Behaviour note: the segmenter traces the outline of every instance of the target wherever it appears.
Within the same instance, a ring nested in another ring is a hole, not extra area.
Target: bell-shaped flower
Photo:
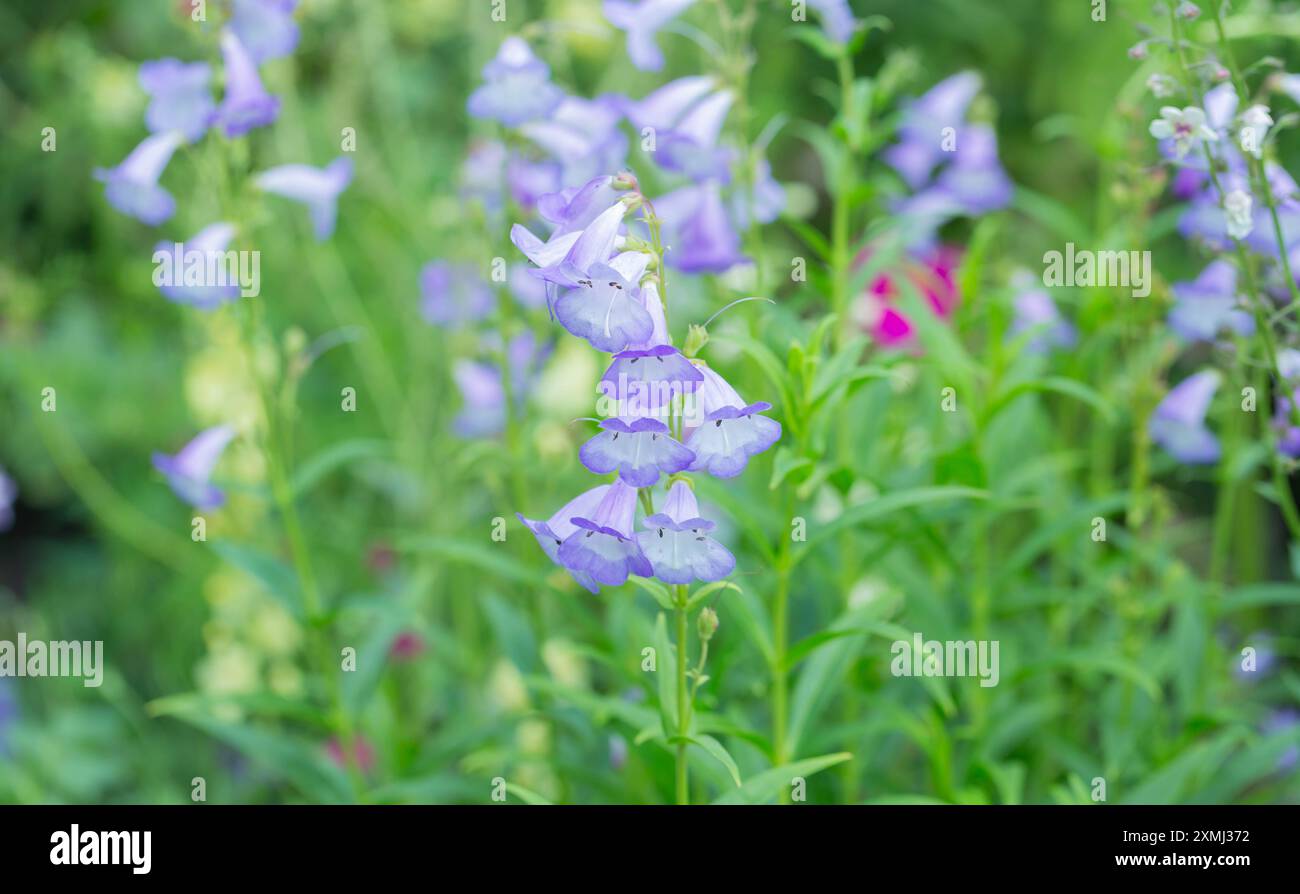
[[[1210,263],[1194,281],[1173,283],[1172,290],[1175,301],[1167,320],[1171,329],[1187,340],[1212,342],[1226,331],[1248,336],[1254,330],[1253,316],[1240,306],[1237,285],[1237,268],[1224,258]]]
[[[643,71],[658,71],[663,67],[664,59],[656,39],[658,31],[694,4],[696,0],[615,0],[605,0],[603,7],[604,13],[611,25],[627,33],[627,53],[634,66]]]
[[[534,274],[545,281],[564,288],[576,288],[587,276],[593,265],[608,263],[615,249],[623,219],[627,211],[627,204],[620,199],[602,211],[583,229],[552,236],[547,242],[543,242],[523,226],[516,224],[511,229],[511,241],[539,268]]]
[[[256,64],[289,55],[297,46],[299,39],[299,29],[293,17],[298,0],[234,0],[230,27]]]
[[[549,66],[534,54],[526,41],[516,36],[509,36],[502,44],[495,58],[483,68],[484,83],[470,95],[467,104],[468,113],[475,118],[495,120],[509,127],[516,127],[528,121],[548,117],[564,98],[564,92],[549,80],[550,74]]]
[[[1216,141],[1219,135],[1208,126],[1206,114],[1200,107],[1191,106],[1180,109],[1171,106],[1161,107],[1160,113],[1161,117],[1151,122],[1149,129],[1150,134],[1158,140],[1173,140],[1175,159],[1182,159],[1202,141]]]
[[[220,41],[225,73],[225,94],[217,113],[217,119],[228,139],[238,137],[256,128],[270,124],[278,117],[280,100],[266,91],[259,76],[255,62],[234,32],[228,29],[222,32]]]
[[[603,175],[592,179],[575,189],[569,189],[541,196],[537,203],[537,211],[547,221],[555,225],[552,237],[586,229],[603,213],[607,211],[620,200],[622,193],[615,185],[615,178],[610,175]]]
[[[146,112],[146,124],[152,133],[178,131],[189,142],[197,141],[211,125],[216,115],[216,106],[210,91],[211,69],[206,63],[184,63],[173,57],[142,63],[139,68],[138,77],[142,88],[151,95],[151,100]]]
[[[572,519],[576,517],[591,517],[609,490],[611,485],[600,485],[581,494],[563,506],[545,521],[529,519],[516,512],[517,517],[534,535],[539,545],[547,557],[557,565],[561,564],[558,557],[559,550],[565,539],[578,530]],[[588,573],[566,569],[579,584],[594,594],[599,592],[599,587]]]
[[[944,136],[951,135],[959,147],[968,106],[981,89],[982,81],[977,73],[966,71],[952,76],[939,83],[904,109],[898,132],[900,142],[883,152],[884,160],[899,173],[911,188],[918,189],[929,179],[936,166],[952,154],[954,147]]]
[[[224,253],[235,234],[235,227],[229,223],[219,222],[210,225],[183,243],[161,242],[155,246],[154,261],[160,270],[166,264],[166,272],[181,271],[180,281],[173,275],[166,278],[171,281],[159,285],[160,292],[169,300],[205,311],[213,310],[224,303],[238,299],[242,293],[237,275],[232,281],[218,282],[190,282],[190,273],[203,273],[198,279],[206,279],[206,270],[215,269],[221,265],[210,265],[206,262],[216,253]],[[202,267],[188,262],[188,257],[202,262]]]
[[[654,201],[655,209],[664,223],[664,240],[670,248],[665,257],[669,264],[686,273],[721,273],[746,260],[741,251],[741,242],[722,200],[719,185],[715,180],[680,188]]]
[[[629,422],[619,418],[606,419],[600,425],[602,431],[580,447],[579,457],[584,466],[593,473],[604,474],[617,471],[621,480],[635,487],[650,487],[657,482],[661,474],[672,474],[686,469],[695,458],[693,453],[670,436],[667,425],[657,419],[641,417]]]
[[[1219,460],[1220,446],[1217,438],[1204,424],[1209,407],[1221,381],[1218,371],[1210,369],[1192,375],[1170,390],[1154,411],[1148,423],[1151,439],[1181,462],[1188,464],[1211,464]]]
[[[669,130],[657,135],[654,156],[656,163],[665,170],[684,175],[697,182],[711,179],[726,182],[730,179],[729,165],[736,153],[717,145],[726,117],[735,98],[730,90],[721,90],[709,95],[695,106]]]
[[[562,186],[571,187],[585,183],[607,171],[623,169],[626,165],[629,139],[619,126],[622,116],[622,99],[611,95],[589,99],[578,97],[566,97],[548,117],[520,125],[520,133],[549,155],[559,167],[558,177]]]
[[[714,523],[701,517],[694,492],[686,482],[678,480],[672,484],[661,511],[644,519],[643,526],[648,529],[637,534],[636,539],[653,569],[655,577],[668,584],[686,584],[694,580],[709,582],[721,580],[735,569],[735,558],[728,550],[707,535],[716,527]]]
[[[694,392],[704,378],[695,366],[674,347],[664,343],[651,348],[626,350],[616,354],[598,386],[600,393],[606,398],[617,402],[620,415],[656,416],[667,410],[677,395]]]
[[[224,425],[208,429],[199,434],[176,454],[170,455],[156,452],[151,456],[154,467],[165,476],[174,493],[181,499],[199,510],[213,510],[224,504],[224,494],[210,482],[212,471],[225,448],[235,435],[234,428]]]
[[[266,170],[254,178],[259,189],[303,203],[308,207],[317,240],[323,240],[332,235],[335,227],[338,195],[350,184],[353,174],[353,161],[344,155],[323,168],[300,164],[289,164]]]
[[[695,456],[687,470],[707,472],[719,478],[733,478],[743,471],[751,457],[769,448],[781,437],[781,427],[778,422],[760,414],[772,407],[766,401],[747,405],[733,387],[718,374],[706,366],[700,366],[703,379],[695,393],[685,421],[686,446]]]
[[[633,526],[637,501],[637,489],[618,479],[612,483],[594,510],[575,514],[570,520],[576,529],[564,539],[556,554],[561,565],[576,573],[585,573],[597,584],[616,586],[623,584],[630,574],[646,577],[652,576],[653,570],[633,536]]]
[[[596,263],[591,266],[587,275],[577,281],[576,286],[565,291],[555,303],[555,318],[573,335],[585,339],[597,350],[612,353],[624,352],[630,345],[647,340],[653,331],[654,321],[640,299],[638,286],[633,285],[637,277],[626,276],[625,270],[610,264]],[[619,257],[641,254],[628,252]]]
[[[94,172],[95,178],[106,184],[106,198],[115,209],[154,227],[164,222],[172,216],[175,210],[175,201],[171,194],[158,185],[158,180],[182,139],[179,133],[175,131],[147,136],[117,168],[107,169],[97,168]]]
[[[431,324],[453,328],[460,328],[487,318],[495,307],[495,297],[490,286],[472,265],[453,264],[445,261],[434,261],[425,265],[420,272],[421,314]]]

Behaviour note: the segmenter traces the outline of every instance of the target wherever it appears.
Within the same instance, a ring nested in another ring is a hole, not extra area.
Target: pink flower
[[[880,344],[887,347],[903,345],[913,338],[914,326],[907,316],[894,306],[901,296],[897,276],[901,274],[927,299],[937,317],[944,320],[950,316],[960,297],[954,274],[961,257],[961,250],[951,246],[939,246],[918,260],[906,259],[899,270],[892,270],[878,275],[871,283],[859,302],[857,318],[861,326]],[[859,256],[858,265],[864,264],[870,255],[870,249]]]
[[[422,654],[425,648],[424,640],[420,635],[412,631],[404,631],[396,636],[391,644],[389,653],[391,658],[396,661],[410,661]]]
[[[352,761],[363,773],[368,773],[374,768],[375,760],[375,752],[371,745],[362,737],[356,736],[353,741],[351,752]],[[341,768],[347,769],[348,761],[340,741],[337,737],[330,740],[326,749],[327,754],[331,761]]]

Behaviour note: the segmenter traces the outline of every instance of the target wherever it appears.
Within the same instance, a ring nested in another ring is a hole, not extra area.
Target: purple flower
[[[564,96],[563,91],[549,81],[550,71],[548,66],[534,55],[526,40],[512,35],[503,42],[495,58],[484,67],[483,72],[485,83],[474,91],[468,99],[467,108],[470,115],[477,118],[495,120],[509,127],[515,127],[529,121],[547,117],[560,103]]]
[[[856,21],[847,0],[809,0],[809,4],[818,12],[822,24],[822,28],[828,39],[839,44],[846,44],[851,40],[856,29]]]
[[[502,178],[507,162],[508,152],[504,144],[498,140],[472,142],[460,172],[460,195],[466,200],[480,202],[488,214],[494,214],[500,211],[503,203]]]
[[[1054,348],[1072,348],[1077,340],[1077,333],[1073,325],[1063,319],[1047,291],[1040,288],[1028,287],[1023,279],[1019,285],[1021,290],[1014,298],[1015,317],[1009,333],[1014,337],[1026,333],[1031,333],[1026,345],[1026,352],[1043,355]]]
[[[556,554],[559,562],[571,571],[588,574],[596,584],[618,586],[625,582],[629,574],[650,577],[654,571],[632,535],[638,490],[619,479],[613,482],[593,511],[575,514],[570,520],[576,529],[564,539]]]
[[[572,519],[576,517],[586,517],[594,514],[611,486],[601,485],[579,495],[559,509],[546,521],[529,519],[516,512],[517,518],[533,533],[541,549],[552,562],[560,564],[558,554],[563,541],[579,529]],[[569,570],[575,581],[594,594],[599,592],[599,586],[587,572]]]
[[[640,291],[640,301],[652,320],[652,327],[649,337],[640,342],[627,345],[627,350],[645,350],[672,343],[668,333],[664,306],[658,288],[657,279],[647,279],[642,285]]]
[[[490,286],[471,265],[450,264],[445,261],[434,261],[425,265],[420,272],[421,314],[431,324],[447,327],[459,328],[487,318],[491,314],[495,304],[495,297]]]
[[[623,100],[624,111],[629,120],[638,131],[649,128],[657,132],[670,130],[684,117],[688,110],[720,85],[715,77],[699,75],[678,78],[657,89],[639,101]]]
[[[0,678],[0,757],[5,757],[10,753],[9,736],[10,728],[16,724],[19,714],[19,708],[14,685],[8,677]]]
[[[138,77],[142,88],[152,96],[146,112],[146,124],[151,132],[179,131],[190,143],[199,139],[212,123],[216,115],[216,106],[209,89],[211,70],[206,63],[186,64],[175,58],[164,59],[142,63],[139,68]]]
[[[159,285],[160,291],[168,300],[206,311],[212,310],[224,303],[238,299],[242,293],[237,277],[223,285],[213,282],[190,282],[188,273],[200,270],[205,272],[199,279],[206,279],[206,271],[220,265],[219,261],[214,265],[209,265],[208,260],[215,253],[224,253],[235,232],[235,227],[229,223],[219,222],[210,225],[183,243],[159,242],[155,247],[153,259],[156,266],[155,283],[160,272],[171,272],[170,282]],[[179,281],[174,274],[178,271],[182,273]],[[202,267],[192,266],[200,262]]]
[[[483,362],[466,360],[458,360],[453,366],[453,377],[461,393],[463,408],[453,421],[453,430],[458,436],[468,439],[484,438],[494,436],[504,428],[506,411],[505,393],[502,384],[500,370],[497,366]]]
[[[1300,725],[1300,713],[1291,708],[1283,708],[1274,711],[1267,717],[1261,726],[1261,731],[1266,735],[1285,734],[1290,732]],[[1278,759],[1276,769],[1281,772],[1287,772],[1294,769],[1300,759],[1300,748],[1294,745],[1287,748]]]
[[[1155,409],[1149,422],[1151,439],[1184,464],[1212,464],[1218,460],[1220,453],[1220,443],[1205,425],[1205,417],[1222,378],[1216,370],[1205,370],[1189,377],[1172,389]]]
[[[213,470],[222,452],[235,435],[234,428],[223,425],[204,430],[173,456],[156,452],[152,456],[153,466],[166,477],[171,488],[179,498],[200,510],[213,510],[224,504],[224,494],[209,482]]]
[[[557,191],[561,184],[561,167],[551,160],[534,160],[518,154],[511,154],[505,166],[505,179],[511,198],[526,211],[534,209],[542,197]]]
[[[613,176],[604,175],[591,179],[580,188],[566,189],[540,197],[537,203],[538,213],[547,221],[555,225],[551,238],[572,232],[584,230],[620,200],[622,193],[615,185]]]
[[[786,194],[784,189],[772,176],[769,161],[760,158],[755,167],[755,175],[752,191],[747,199],[744,193],[736,189],[732,196],[732,213],[738,229],[743,231],[748,229],[751,214],[756,223],[765,224],[775,221],[786,206]]]
[[[18,491],[16,483],[0,468],[0,531],[8,530],[13,525],[14,517],[13,507],[17,497]]]
[[[171,194],[158,185],[158,180],[175,150],[181,144],[181,136],[174,131],[146,137],[120,165],[112,169],[95,168],[94,176],[106,185],[106,198],[115,209],[155,227],[170,218],[175,210],[175,202]]]
[[[1252,315],[1239,307],[1237,288],[1237,271],[1235,266],[1227,260],[1219,259],[1210,263],[1194,281],[1174,283],[1172,289],[1176,302],[1168,317],[1170,328],[1189,341],[1213,341],[1225,330],[1248,336],[1255,329]]]
[[[623,201],[617,201],[598,215],[585,229],[554,235],[544,243],[524,227],[517,224],[511,228],[511,241],[539,268],[534,274],[547,282],[566,288],[577,288],[594,264],[605,264],[613,253],[627,207]]]
[[[271,124],[278,116],[280,100],[266,91],[260,79],[255,63],[237,36],[229,30],[224,30],[220,40],[225,70],[225,96],[216,114],[227,138],[236,138],[255,128]]]
[[[628,139],[619,127],[622,116],[622,100],[614,95],[590,100],[578,97],[566,97],[547,118],[526,123],[520,127],[520,133],[550,155],[559,166],[559,186],[571,187],[584,183],[606,171],[623,169],[628,153]]]
[[[621,352],[651,336],[654,329],[654,321],[642,302],[636,282],[640,279],[649,256],[638,252],[624,252],[610,265],[599,263],[591,265],[586,276],[577,281],[575,287],[565,291],[555,304],[555,318],[573,335],[585,339],[597,350],[613,353]]]
[[[308,206],[317,240],[323,240],[332,235],[335,226],[338,195],[350,184],[353,174],[353,163],[349,157],[340,157],[323,168],[300,164],[291,164],[269,169],[256,176],[255,181],[259,189],[303,203]]]
[[[668,171],[682,174],[696,181],[716,179],[726,182],[730,177],[728,166],[735,154],[717,145],[725,119],[735,98],[729,89],[716,89],[717,81],[711,77],[693,76],[678,79],[660,88],[638,102],[625,101],[626,114],[638,130],[651,129],[655,134],[653,157],[657,165]]]
[[[671,250],[667,252],[666,261],[686,273],[721,273],[746,260],[741,251],[740,238],[729,218],[717,182],[710,182],[680,188],[655,201],[655,209],[664,223],[664,239]]]
[[[739,475],[747,465],[749,458],[771,447],[782,435],[779,422],[758,414],[771,408],[770,403],[762,402],[747,405],[734,389],[719,375],[707,367],[700,366],[703,377],[685,421],[686,447],[696,455],[688,471],[705,471],[719,478],[730,478]]]
[[[528,308],[539,308],[546,305],[546,283],[531,274],[528,267],[523,264],[512,264],[509,271],[508,284],[510,293],[521,306]]]
[[[668,584],[686,584],[695,579],[706,582],[721,580],[731,573],[735,566],[734,555],[706,534],[714,529],[715,524],[701,517],[693,490],[685,481],[673,482],[660,512],[646,518],[642,525],[649,530],[636,534],[636,540],[653,568],[654,576]]]
[[[243,45],[254,62],[258,64],[288,55],[295,49],[299,40],[299,29],[292,16],[299,0],[234,0],[230,27]]]
[[[600,382],[599,389],[604,397],[618,402],[620,415],[657,415],[659,411],[669,406],[675,395],[694,392],[703,380],[703,374],[675,348],[665,343],[650,348],[627,350],[617,353]]]
[[[695,458],[693,453],[671,437],[667,425],[658,420],[644,417],[629,422],[616,418],[604,420],[600,425],[602,432],[588,441],[580,448],[579,457],[584,466],[593,473],[602,474],[618,471],[620,479],[635,487],[651,487],[657,482],[661,474],[671,474],[684,470]]]
[[[981,80],[978,74],[967,71],[947,78],[906,108],[898,132],[901,142],[885,151],[883,157],[913,189],[917,189],[928,180],[933,170],[949,153],[945,151],[945,128],[951,128],[959,141],[967,109],[981,88]]]
[[[663,67],[664,59],[656,40],[657,32],[671,20],[693,5],[696,0],[641,0],[640,4],[627,0],[605,0],[603,7],[605,16],[613,26],[627,32],[627,47],[628,55],[634,66],[643,71],[658,71]]]

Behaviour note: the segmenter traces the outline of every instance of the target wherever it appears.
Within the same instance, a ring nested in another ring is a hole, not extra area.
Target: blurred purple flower
[[[259,189],[305,204],[309,210],[316,239],[322,241],[332,235],[335,228],[338,195],[350,184],[353,174],[353,161],[344,155],[322,168],[301,164],[289,164],[266,170],[254,178]]]
[[[502,44],[495,58],[484,67],[483,75],[485,82],[470,95],[467,104],[468,113],[475,118],[495,120],[509,127],[516,127],[528,121],[548,117],[564,98],[563,90],[549,81],[550,71],[546,63],[536,57],[526,41],[516,36],[510,36]]]
[[[639,131],[652,130],[654,140],[652,158],[657,165],[667,171],[684,175],[698,182],[711,179],[727,182],[730,178],[729,165],[735,158],[735,152],[718,144],[722,128],[735,96],[729,89],[718,89],[718,83],[713,77],[691,76],[677,79],[661,87],[639,101],[624,100],[624,109],[629,119]]]
[[[657,32],[694,4],[697,0],[642,0],[638,3],[627,0],[605,0],[603,7],[605,16],[613,26],[627,33],[627,53],[634,66],[643,71],[658,71],[663,67],[664,59],[656,40]]]
[[[530,309],[543,307],[546,303],[546,283],[531,274],[528,267],[524,264],[511,264],[510,269],[508,283],[511,294],[520,305]]]
[[[257,64],[288,55],[296,48],[299,40],[299,30],[293,16],[298,0],[234,0],[230,27],[248,52],[249,56]]]
[[[1292,708],[1282,708],[1272,712],[1265,720],[1261,726],[1261,731],[1266,735],[1284,734],[1293,731],[1300,723],[1300,713]],[[1288,772],[1295,768],[1300,758],[1300,747],[1293,745],[1287,748],[1280,756],[1276,764],[1276,770],[1283,772]]]
[[[1218,460],[1220,453],[1219,441],[1205,426],[1205,418],[1214,395],[1221,381],[1218,371],[1210,369],[1192,375],[1171,389],[1154,411],[1149,422],[1151,439],[1184,464],[1212,464]]]
[[[557,188],[576,187],[606,172],[625,168],[628,150],[628,139],[619,127],[622,116],[622,99],[614,95],[590,99],[566,96],[548,117],[520,125],[520,133],[549,155],[559,167]]]
[[[696,456],[688,471],[704,471],[720,478],[733,478],[743,471],[751,457],[770,448],[781,436],[781,426],[778,422],[760,414],[772,408],[768,402],[746,404],[733,387],[718,374],[706,366],[699,366],[703,379],[689,404],[684,426],[686,445]]]
[[[900,142],[885,151],[883,157],[903,178],[912,189],[918,189],[929,179],[933,171],[950,152],[945,150],[945,129],[950,128],[959,140],[968,107],[981,88],[982,82],[978,74],[967,71],[947,78],[904,109],[898,132]]]
[[[209,252],[224,252],[235,233],[235,227],[229,223],[219,222],[210,225],[185,242],[177,243],[164,241],[157,244],[154,250],[154,264],[166,264],[173,268],[185,269],[186,255],[198,253],[206,258]],[[224,285],[212,283],[191,284],[184,282],[173,282],[169,285],[159,285],[160,291],[168,300],[206,311],[212,310],[224,303],[238,299],[242,291],[237,281]],[[181,258],[176,257],[179,246]]]
[[[597,584],[616,586],[623,584],[630,574],[646,577],[653,576],[653,569],[632,535],[637,501],[637,489],[618,479],[612,483],[594,510],[573,515],[571,521],[575,528],[563,541],[557,552],[558,561],[571,571],[585,573]]]
[[[637,534],[636,540],[652,566],[655,577],[668,584],[687,584],[696,579],[706,582],[721,580],[735,570],[735,558],[728,550],[707,535],[716,525],[701,517],[694,491],[686,482],[678,480],[670,488],[661,511],[644,519],[643,526],[648,529]]]
[[[808,5],[817,11],[825,34],[833,43],[846,44],[852,39],[857,24],[848,0],[809,0]]]
[[[453,377],[461,393],[463,408],[453,421],[453,430],[459,437],[470,439],[489,437],[497,434],[504,428],[506,409],[500,370],[497,366],[484,362],[461,359],[455,362],[452,371]]]
[[[1037,286],[1037,281],[1029,274],[1015,282],[1018,291],[1014,299],[1014,319],[1009,333],[1013,338],[1030,332],[1025,349],[1030,354],[1044,354],[1054,349],[1067,349],[1073,347],[1077,340],[1077,333],[1074,326],[1063,318],[1047,291]]]
[[[18,494],[17,486],[13,479],[6,474],[4,470],[0,467],[0,532],[7,530],[12,527],[14,520],[14,512],[13,508]]]
[[[177,131],[189,142],[197,141],[211,125],[216,116],[216,106],[209,87],[211,68],[205,63],[186,64],[175,58],[165,58],[143,63],[139,67],[138,78],[142,88],[152,96],[145,118],[148,129],[154,133]]]
[[[703,183],[684,186],[654,201],[655,209],[663,222],[665,243],[670,250],[666,254],[667,263],[686,273],[721,273],[746,260],[741,251],[740,237],[729,218],[717,181]]]
[[[216,115],[227,138],[237,138],[255,128],[271,124],[278,117],[280,100],[265,90],[253,60],[237,36],[231,30],[224,30],[220,40],[225,72],[225,95]]]
[[[578,530],[578,526],[572,521],[576,517],[592,516],[610,489],[610,485],[601,485],[579,495],[559,509],[546,521],[529,519],[516,512],[517,517],[533,534],[546,556],[553,562],[563,566],[558,557],[558,553],[563,542]],[[586,572],[567,569],[579,584],[594,594],[599,592],[599,586]]]
[[[224,504],[225,495],[208,481],[222,452],[235,435],[234,428],[223,425],[204,430],[173,456],[157,452],[152,455],[153,466],[165,476],[174,493],[185,502],[200,510],[213,510]]]
[[[1226,259],[1217,259],[1209,264],[1194,281],[1174,283],[1172,287],[1175,303],[1169,314],[1168,323],[1173,330],[1188,341],[1213,341],[1226,331],[1248,336],[1255,329],[1252,315],[1239,307],[1237,288],[1237,268]]]
[[[473,266],[442,261],[434,261],[425,265],[420,271],[421,313],[425,320],[432,324],[445,327],[460,328],[485,319],[492,314],[495,304],[495,297],[490,286]]]
[[[108,169],[96,168],[93,175],[106,185],[106,199],[115,209],[155,227],[170,218],[175,210],[175,201],[171,194],[157,184],[175,149],[181,144],[181,136],[175,131],[147,136],[117,168]]]

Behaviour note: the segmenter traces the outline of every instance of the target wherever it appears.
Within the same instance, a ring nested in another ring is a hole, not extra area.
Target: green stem
[[[688,640],[686,603],[688,599],[685,585],[675,585],[676,652],[676,682],[678,714],[678,739],[676,747],[676,804],[689,805],[689,783],[687,761],[687,741],[691,711],[691,704],[687,684],[687,658]]]

